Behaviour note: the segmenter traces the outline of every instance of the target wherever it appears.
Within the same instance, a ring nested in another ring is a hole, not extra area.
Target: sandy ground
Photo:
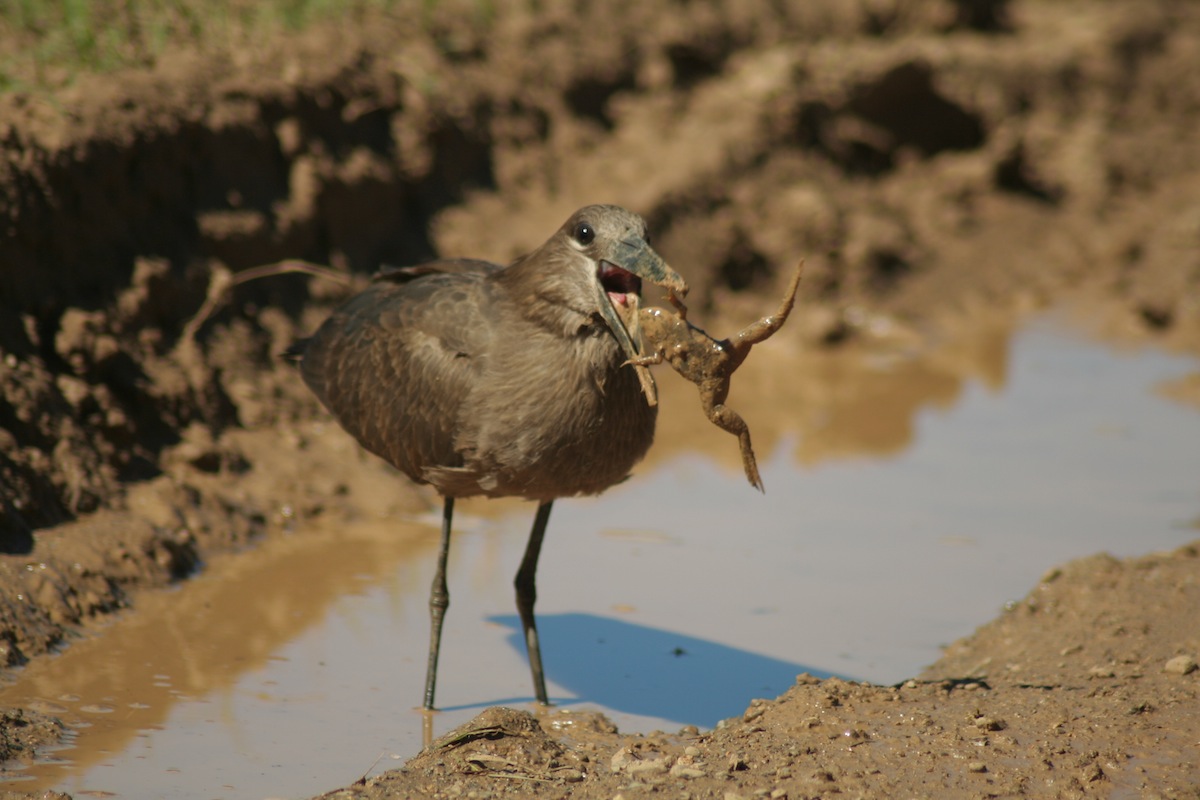
[[[657,249],[693,283],[692,309],[715,330],[723,317],[754,318],[779,293],[799,256],[809,265],[789,335],[816,349],[952,338],[984,310],[1068,302],[1107,336],[1200,353],[1200,8],[1178,2],[728,2],[666,9],[611,0],[531,15],[513,2],[488,19],[445,2],[422,29],[394,17],[338,25],[236,54],[177,53],[150,72],[83,79],[54,97],[14,93],[0,99],[0,668],[36,659],[144,592],[187,578],[210,555],[277,534],[295,519],[425,507],[426,498],[331,441],[298,433],[321,409],[276,355],[350,290],[339,282],[289,275],[239,285],[209,314],[204,300],[221,275],[289,257],[332,265],[357,281],[382,263],[409,264],[437,254],[507,259],[540,242],[574,207],[600,200],[631,206],[649,219]],[[1200,731],[1195,713],[1199,558],[1187,549],[1124,563],[1096,556],[1053,571],[1025,600],[912,681],[894,688],[808,680],[718,730],[621,739],[598,721],[490,712],[468,732],[351,794],[630,796],[650,790],[700,797],[866,795],[1197,796]],[[55,735],[55,721],[17,708],[0,715],[0,758],[28,758]],[[1196,375],[1169,388],[1178,399],[1200,405]]]

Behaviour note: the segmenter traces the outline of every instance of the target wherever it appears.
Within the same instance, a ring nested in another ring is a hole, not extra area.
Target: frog
[[[753,347],[774,335],[784,325],[792,310],[804,267],[801,259],[777,309],[727,338],[716,338],[687,320],[687,305],[672,292],[667,297],[672,309],[654,306],[635,309],[635,339],[639,346],[639,355],[626,361],[640,371],[652,365],[667,363],[680,375],[697,386],[703,410],[711,423],[738,437],[744,472],[751,485],[761,492],[765,491],[754,454],[748,425],[738,413],[726,404],[733,374],[744,362]]]

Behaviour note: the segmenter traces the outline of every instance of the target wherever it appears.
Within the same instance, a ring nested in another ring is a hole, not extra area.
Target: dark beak
[[[688,287],[685,281],[640,237],[630,237],[619,242],[614,253],[614,262],[620,267],[638,276],[644,281],[663,286],[681,298],[687,294]]]
[[[648,282],[663,286],[677,296],[685,296],[688,290],[686,282],[640,237],[632,237],[619,241],[611,259],[601,260],[601,274],[598,278],[600,309],[605,320],[616,337],[627,358],[633,358],[640,354],[620,314],[613,304],[613,296],[629,293],[640,295],[641,283]]]

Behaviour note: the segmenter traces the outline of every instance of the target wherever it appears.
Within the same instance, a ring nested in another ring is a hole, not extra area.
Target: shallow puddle
[[[965,635],[1026,593],[1049,566],[1100,550],[1122,555],[1171,548],[1195,538],[1200,511],[1200,424],[1195,411],[1159,398],[1155,386],[1197,369],[1196,361],[1151,351],[1112,352],[1043,319],[1012,334],[1004,321],[916,357],[900,352],[866,357],[798,352],[781,337],[759,347],[738,374],[730,403],[751,423],[767,493],[759,496],[742,477],[736,441],[702,419],[693,387],[659,370],[663,412],[656,447],[634,479],[599,498],[562,501],[555,506],[539,572],[539,621],[552,699],[561,707],[603,710],[625,731],[713,725],[757,697],[776,697],[803,671],[888,683],[910,677],[939,656],[939,646]],[[75,740],[8,788],[56,788],[81,796],[193,798],[307,796],[399,764],[421,745],[420,697],[428,632],[427,595],[437,537],[437,513],[420,520],[380,520],[302,531],[217,563],[176,591],[140,598],[138,611],[52,658],[37,661],[0,692],[0,703],[48,709],[76,727]],[[443,646],[435,734],[494,704],[531,707],[531,686],[512,602],[511,583],[532,517],[533,504],[502,501],[460,503],[451,562],[451,603]]]

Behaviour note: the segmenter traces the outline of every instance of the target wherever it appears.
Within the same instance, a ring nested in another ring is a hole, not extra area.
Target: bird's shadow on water
[[[585,613],[540,614],[537,621],[547,679],[571,696],[570,702],[593,703],[618,712],[664,719],[708,729],[724,718],[742,714],[751,699],[758,697],[774,698],[792,686],[798,674],[806,672],[821,678],[832,677],[832,673],[758,654],[692,636]],[[524,656],[525,647],[518,616],[500,615],[487,618],[512,630],[507,641]]]

